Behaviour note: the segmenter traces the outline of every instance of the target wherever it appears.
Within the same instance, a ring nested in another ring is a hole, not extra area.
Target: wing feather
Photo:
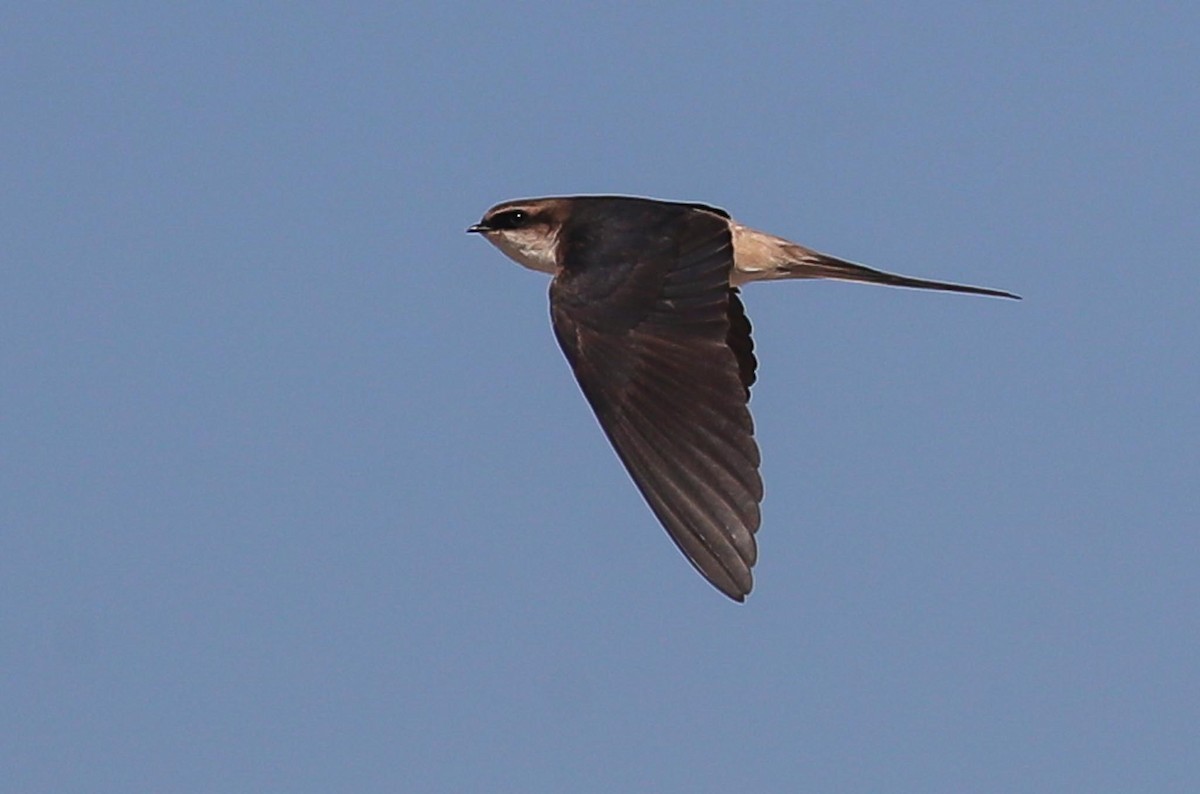
[[[763,489],[758,469],[760,459],[747,402],[756,367],[748,322],[735,290],[728,285],[732,264],[732,243],[727,220],[685,205],[655,205],[639,209],[657,216],[633,218],[627,225],[599,234],[589,227],[586,246],[566,244],[562,270],[551,285],[551,313],[556,336],[598,420],[649,506],[691,563],[721,591],[740,602],[751,591]]]

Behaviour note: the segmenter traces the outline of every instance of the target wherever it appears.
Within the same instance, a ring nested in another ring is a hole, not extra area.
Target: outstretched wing
[[[749,324],[736,291],[729,286],[733,245],[727,220],[683,205],[647,204],[638,216],[579,223],[576,239],[562,240],[562,270],[550,287],[551,311],[555,334],[598,420],[641,493],[679,548],[709,581],[738,602],[751,591],[763,488],[758,468],[761,461],[747,404],[756,369]]]

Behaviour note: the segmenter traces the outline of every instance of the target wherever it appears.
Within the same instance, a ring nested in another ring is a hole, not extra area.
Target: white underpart
[[[730,275],[731,286],[737,286],[751,281],[789,278],[818,278],[833,275],[823,272],[816,272],[810,267],[823,258],[820,254],[783,238],[730,222],[734,252],[734,266]],[[554,275],[560,271],[555,253],[558,242],[557,233],[548,233],[545,226],[487,232],[485,237],[509,258],[528,269]]]
[[[559,268],[555,255],[557,244],[557,233],[547,234],[544,228],[524,229],[486,232],[487,239],[513,261],[529,269],[553,275],[557,274]]]
[[[736,286],[752,281],[784,278],[813,277],[797,272],[796,267],[820,257],[816,252],[780,237],[746,227],[736,222],[730,222],[734,251],[734,266],[730,279],[731,285]]]

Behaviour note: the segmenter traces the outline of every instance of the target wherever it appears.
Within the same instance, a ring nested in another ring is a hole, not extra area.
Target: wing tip
[[[740,570],[733,571],[723,565],[719,566],[718,570],[711,573],[698,565],[694,559],[689,559],[706,580],[721,593],[730,599],[740,604],[744,602],[753,589],[754,583],[752,570],[749,564]]]

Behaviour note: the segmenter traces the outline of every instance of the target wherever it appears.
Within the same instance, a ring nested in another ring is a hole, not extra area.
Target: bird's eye
[[[509,210],[498,214],[490,220],[489,225],[494,229],[499,229],[503,230],[519,228],[527,223],[528,219],[528,213],[523,210]]]

